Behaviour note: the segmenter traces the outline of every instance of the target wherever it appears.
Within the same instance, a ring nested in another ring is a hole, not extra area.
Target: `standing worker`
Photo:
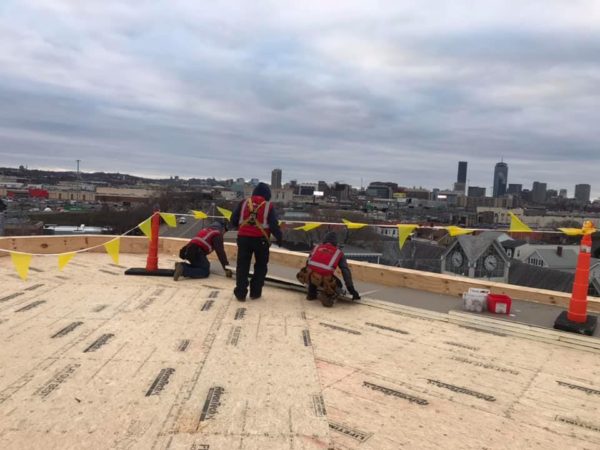
[[[215,251],[227,277],[232,277],[232,271],[226,268],[229,264],[224,248],[223,236],[227,229],[225,225],[219,222],[215,222],[205,228],[200,230],[197,235],[188,242],[180,251],[180,258],[190,261],[189,263],[179,262],[175,264],[174,280],[176,281],[182,276],[192,278],[207,278],[210,274],[210,264],[206,256]]]
[[[346,259],[341,249],[337,248],[337,236],[334,232],[330,232],[325,235],[323,243],[316,246],[311,253],[308,259],[306,267],[297,274],[297,278],[304,284],[308,284],[307,300],[316,300],[319,288],[321,291],[321,301],[323,306],[332,307],[337,296],[341,293],[342,285],[341,281],[334,275],[336,269],[339,267],[342,273],[345,285],[353,300],[357,300],[361,297],[354,287],[351,273]]]
[[[277,215],[273,205],[270,201],[271,193],[269,186],[261,182],[254,189],[251,197],[241,202],[232,214],[231,223],[238,228],[237,244],[238,248],[237,257],[235,297],[240,301],[245,301],[250,283],[250,299],[258,299],[262,294],[262,290],[268,267],[270,240],[271,232],[275,237],[278,245],[282,246],[282,234],[279,227]],[[249,284],[248,280],[251,261],[253,254],[255,259],[254,272]]]

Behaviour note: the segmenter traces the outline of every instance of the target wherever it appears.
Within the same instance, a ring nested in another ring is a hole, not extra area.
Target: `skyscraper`
[[[282,187],[282,170],[278,168],[272,170],[271,179],[271,188],[276,189],[281,189]]]
[[[547,183],[543,183],[541,182],[535,181],[532,188],[531,199],[534,203],[542,204],[546,202]]]
[[[521,193],[522,189],[522,184],[508,184],[507,194],[519,195]]]
[[[507,164],[502,161],[495,164],[493,183],[493,197],[500,197],[506,194],[507,183],[508,175],[508,168]]]
[[[590,201],[591,185],[587,184],[577,184],[579,185],[575,185],[575,192],[574,196],[577,201],[581,203],[587,203]]]
[[[454,186],[454,191],[465,192],[466,188],[467,172],[467,161],[458,161],[458,169],[457,180]]]

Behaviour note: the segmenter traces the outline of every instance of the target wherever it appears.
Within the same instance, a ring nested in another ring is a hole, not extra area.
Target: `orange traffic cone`
[[[555,321],[554,328],[588,335],[593,335],[597,322],[597,317],[587,315],[587,296],[589,285],[589,274],[591,257],[592,239],[591,235],[595,231],[591,221],[585,221],[582,230],[583,236],[581,242],[574,282],[573,289],[568,312],[563,311]]]
[[[151,219],[151,237],[149,245],[146,266],[145,268],[130,268],[125,271],[125,275],[140,275],[163,276],[172,277],[174,273],[174,269],[158,269],[158,252],[160,220],[160,211],[156,208]]]
[[[157,271],[158,269],[158,245],[160,222],[160,215],[158,210],[155,210],[153,215],[151,219],[151,238],[149,246],[146,266],[146,270],[150,272]]]

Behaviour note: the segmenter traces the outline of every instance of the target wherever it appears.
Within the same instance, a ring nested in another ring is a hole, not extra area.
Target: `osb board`
[[[539,342],[477,331],[449,323],[390,312],[364,305],[340,303],[329,309],[303,299],[302,294],[267,287],[261,300],[238,303],[232,296],[233,281],[222,277],[174,282],[167,278],[123,276],[123,267],[143,265],[144,258],[123,254],[120,266],[106,264],[106,255],[80,255],[57,277],[54,260],[36,259],[31,282],[18,281],[8,259],[0,260],[0,276],[4,282],[0,302],[0,449],[42,448],[229,449],[286,449],[505,448],[597,448],[600,444],[600,367],[595,354]]]

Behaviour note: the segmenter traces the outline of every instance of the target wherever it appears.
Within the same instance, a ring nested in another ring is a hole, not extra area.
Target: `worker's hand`
[[[276,242],[276,244],[279,246],[277,247],[282,247],[283,243],[282,239],[278,239]]]
[[[233,277],[233,273],[232,270],[228,269],[225,269],[225,275],[227,278],[231,278]]]
[[[352,296],[352,300],[359,300],[361,298],[358,292],[353,288],[352,288],[348,290],[350,291],[349,292]]]

